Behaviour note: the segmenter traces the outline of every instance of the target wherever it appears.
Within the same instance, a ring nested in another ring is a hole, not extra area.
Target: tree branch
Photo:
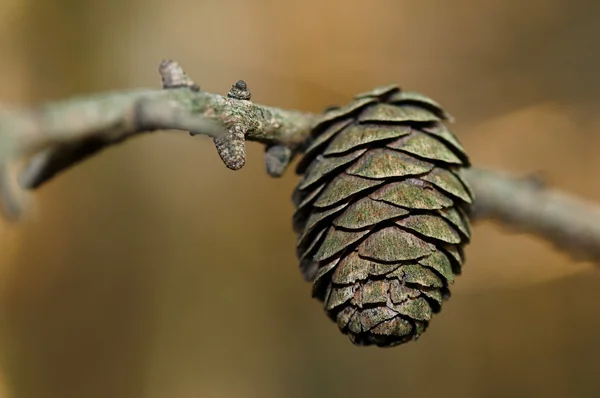
[[[265,162],[267,172],[274,177],[281,176],[294,157],[301,151],[319,115],[258,105],[251,102],[251,93],[244,81],[238,81],[225,96],[205,92],[189,78],[178,64],[172,61],[163,61],[158,68],[164,85],[162,90],[146,89],[101,94],[55,102],[33,110],[0,109],[0,207],[6,218],[13,220],[18,218],[23,206],[23,189],[34,189],[65,169],[109,146],[143,133],[159,130],[176,130],[211,136],[221,158],[227,167],[235,171],[245,165],[245,141],[254,141],[266,145]],[[536,179],[511,177],[502,173],[477,169],[468,169],[463,172],[475,191],[476,201],[472,214],[474,221],[493,220],[521,232],[537,235],[573,255],[575,259],[600,261],[600,206],[542,186]]]
[[[0,209],[7,219],[16,220],[21,212],[23,196],[14,182],[15,176],[8,171],[15,169],[15,164],[26,162],[24,170],[18,173],[19,186],[26,189],[35,189],[61,171],[110,146],[140,134],[160,130],[181,130],[213,137],[220,156],[227,167],[236,171],[245,164],[245,141],[257,141],[267,146],[266,164],[269,175],[280,176],[296,154],[310,131],[316,116],[308,113],[282,110],[254,104],[250,101],[250,93],[243,81],[236,82],[226,96],[203,92],[185,73],[176,62],[165,60],[159,67],[164,89],[142,89],[120,92],[104,93],[55,102],[30,110],[0,109]]]
[[[568,252],[574,260],[600,262],[600,205],[545,186],[539,178],[533,177],[518,178],[501,172],[478,169],[466,169],[463,173],[475,191],[476,201],[472,211],[472,221],[491,220],[501,223],[511,230],[535,235],[544,239],[560,250]]]

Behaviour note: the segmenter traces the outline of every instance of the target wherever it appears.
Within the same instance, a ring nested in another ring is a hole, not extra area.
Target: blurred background
[[[464,273],[454,285],[453,296],[418,342],[388,350],[354,347],[325,316],[297,269],[290,194],[298,180],[291,170],[281,179],[270,179],[264,171],[262,146],[250,143],[247,165],[238,173],[225,169],[209,139],[164,131],[139,138],[110,149],[51,181],[37,192],[35,212],[19,226],[0,225],[0,398],[349,397],[372,396],[465,397],[600,397],[600,273],[589,264],[577,264],[538,240],[486,224],[476,226]],[[459,121],[453,126],[476,165],[501,168],[518,173],[543,172],[552,185],[600,202],[600,115],[600,57],[597,50],[599,1],[585,0],[474,1],[344,0],[290,2],[215,0],[0,0],[0,101],[24,106],[90,92],[160,85],[157,67],[162,58],[176,59],[205,90],[224,94],[239,78],[247,81],[257,103],[317,112],[332,104],[344,104],[356,93],[393,82],[440,100]]]

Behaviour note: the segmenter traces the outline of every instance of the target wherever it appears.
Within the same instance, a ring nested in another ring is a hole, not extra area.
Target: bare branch
[[[237,81],[226,96],[203,92],[176,62],[167,60],[160,63],[159,70],[163,84],[163,90],[146,89],[100,94],[51,103],[34,110],[0,110],[0,209],[10,219],[16,219],[21,210],[22,198],[11,170],[21,161],[27,161],[27,167],[18,175],[21,188],[30,189],[38,187],[59,172],[111,145],[118,143],[142,133],[160,130],[177,130],[212,136],[219,155],[228,168],[236,171],[245,165],[245,141],[254,141],[266,145],[265,162],[267,172],[274,177],[281,176],[295,156],[300,153],[318,117],[313,114],[252,104],[250,91],[245,82]],[[501,173],[477,169],[468,169],[464,174],[477,195],[472,216],[474,220],[493,220],[521,232],[534,234],[571,253],[576,259],[600,261],[600,206],[542,186],[536,179],[511,177]]]
[[[315,116],[311,114],[256,105],[249,101],[249,91],[242,81],[237,82],[226,96],[202,92],[197,84],[190,79],[176,62],[165,60],[158,66],[165,89],[142,89],[120,92],[104,93],[55,102],[30,110],[3,109],[0,113],[0,203],[6,218],[15,219],[20,211],[19,201],[15,199],[22,194],[15,192],[14,176],[8,174],[17,160],[30,160],[18,179],[21,187],[27,189],[37,188],[56,174],[109,146],[143,133],[159,130],[173,130],[188,131],[191,135],[202,134],[214,137],[217,150],[227,167],[236,170],[245,164],[245,140],[260,142],[268,146],[283,146],[291,151],[285,162],[275,172],[269,171],[272,176],[281,175],[310,132]]]
[[[472,212],[472,220],[477,221],[490,220],[503,224],[511,230],[535,235],[544,239],[560,250],[566,251],[574,260],[600,262],[600,205],[581,199],[555,189],[545,187],[541,179],[528,177],[520,178],[499,172],[480,169],[469,169],[464,171],[465,176],[475,191],[476,202]]]

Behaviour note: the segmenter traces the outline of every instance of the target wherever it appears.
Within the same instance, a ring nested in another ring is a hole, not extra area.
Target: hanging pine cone
[[[466,210],[473,200],[472,192],[458,171],[471,164],[459,142],[442,122],[452,119],[436,102],[418,93],[401,91],[397,86],[388,86],[358,95],[350,105],[328,110],[312,133],[311,141],[295,172],[303,176],[294,193],[294,229],[299,235],[297,251],[303,276],[313,282],[313,297],[323,301],[326,312],[355,345],[393,346],[418,338],[426,329],[433,313],[439,312],[443,301],[450,296],[449,285],[460,272],[464,260],[463,247],[470,239],[470,225]]]

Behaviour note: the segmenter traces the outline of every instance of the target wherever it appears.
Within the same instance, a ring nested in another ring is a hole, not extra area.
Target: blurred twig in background
[[[172,61],[163,61],[159,67],[164,90],[136,90],[95,95],[50,104],[35,110],[3,110],[0,114],[0,206],[6,218],[16,220],[22,211],[23,196],[20,188],[35,189],[58,173],[106,147],[123,141],[138,134],[159,130],[181,130],[213,137],[220,156],[227,167],[236,171],[245,164],[245,140],[266,144],[265,160],[267,172],[272,176],[280,176],[293,159],[302,149],[318,116],[313,114],[262,106],[250,102],[250,91],[243,81],[236,82],[226,96],[204,92],[189,78],[178,64]],[[600,260],[600,207],[558,191],[547,188],[536,179],[511,177],[501,173],[473,168],[465,172],[465,176],[475,191],[476,201],[472,216],[475,221],[489,219],[506,225],[517,231],[534,234],[565,250],[578,260]],[[18,175],[14,170],[17,164],[27,160],[26,166]]]
[[[475,190],[476,200],[472,216],[475,221],[489,219],[499,222],[516,231],[533,234],[547,240],[557,248],[567,251],[575,260],[600,262],[600,205],[578,198],[561,191],[544,186],[543,182],[535,178],[517,178],[501,172],[479,169],[470,169],[465,171],[466,177]]]

